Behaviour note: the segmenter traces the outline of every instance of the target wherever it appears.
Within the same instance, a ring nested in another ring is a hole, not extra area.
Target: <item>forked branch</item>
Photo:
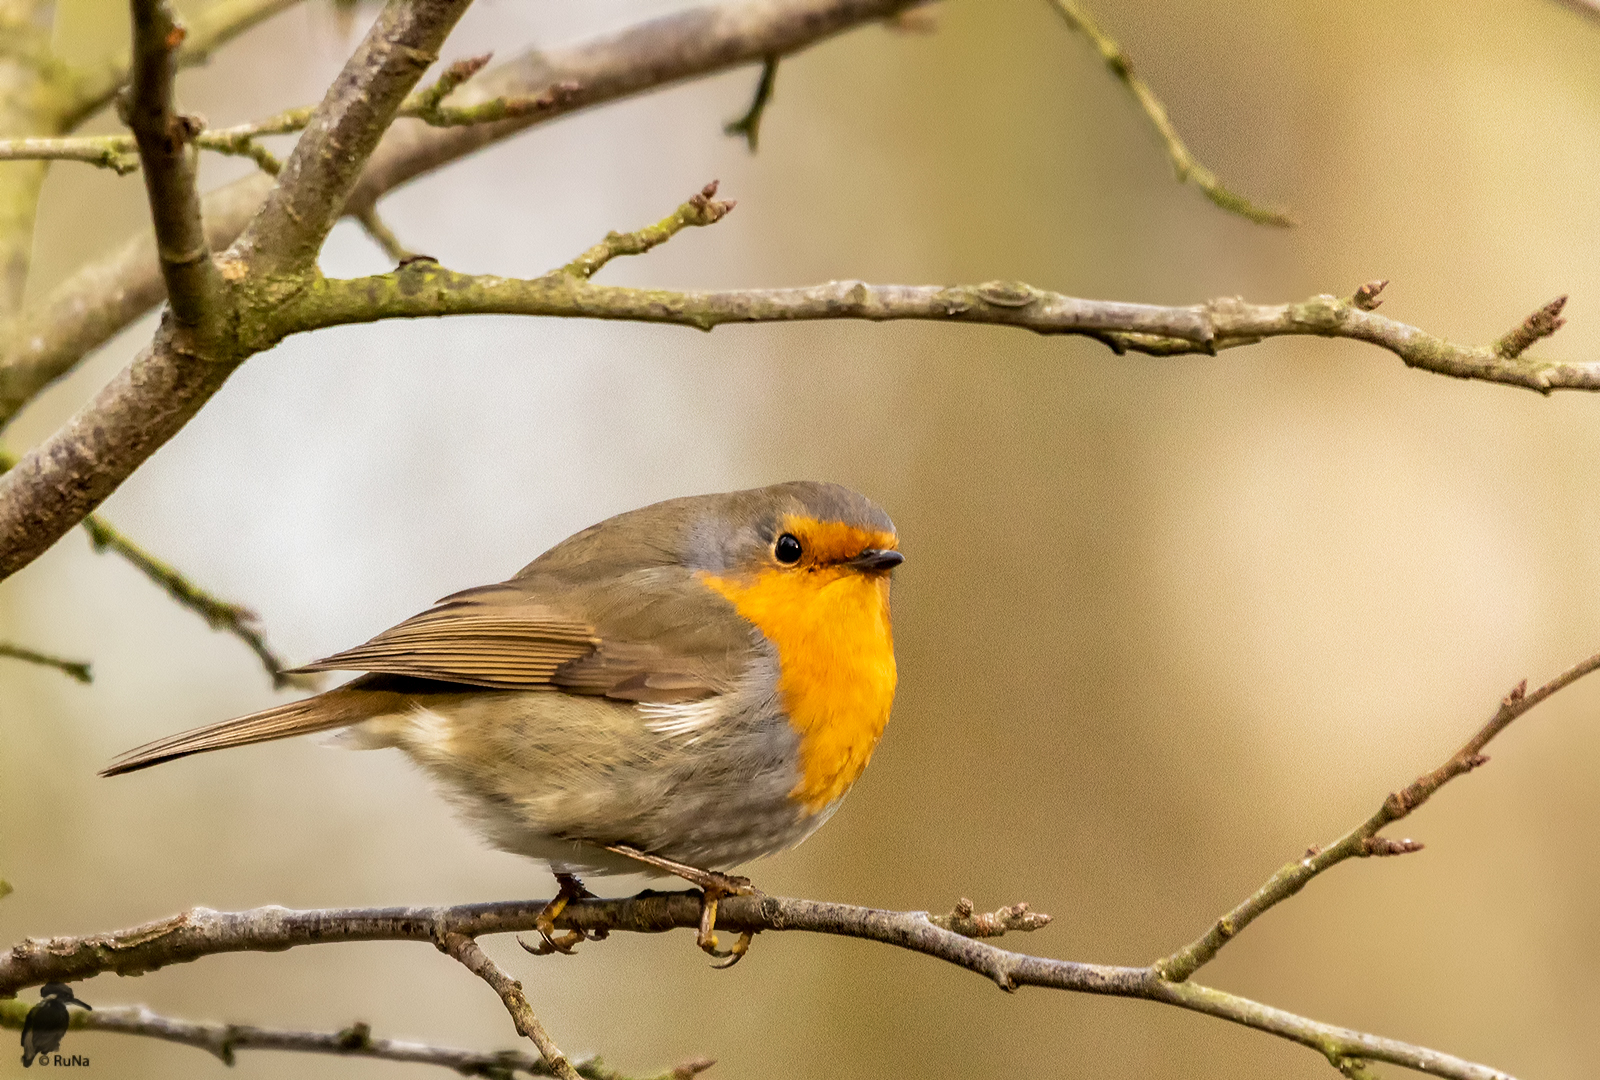
[[[1386,799],[1379,811],[1331,847],[1292,864],[1195,943],[1144,968],[1058,960],[1012,952],[976,939],[1041,928],[1049,919],[1020,904],[980,916],[966,899],[946,916],[890,911],[764,895],[724,897],[717,909],[716,927],[738,932],[803,931],[863,938],[919,952],[984,975],[1008,992],[1026,985],[1163,1002],[1270,1033],[1316,1050],[1348,1076],[1368,1076],[1367,1062],[1384,1062],[1456,1080],[1511,1080],[1499,1070],[1414,1045],[1320,1022],[1187,980],[1252,919],[1297,892],[1318,873],[1348,858],[1415,851],[1421,845],[1378,837],[1382,828],[1409,815],[1448,781],[1485,763],[1482,751],[1511,721],[1600,666],[1598,653],[1529,693],[1519,684],[1484,725],[1447,762]],[[200,908],[128,931],[20,942],[0,959],[0,998],[50,981],[70,982],[109,972],[132,976],[216,953],[280,950],[304,945],[377,940],[429,942],[458,959],[495,988],[523,1030],[559,1073],[559,1055],[514,982],[476,946],[477,936],[536,929],[547,908],[544,900],[447,907],[296,911],[275,907],[226,914]],[[698,928],[703,913],[699,892],[647,893],[628,899],[572,899],[554,920],[555,928],[595,934]]]

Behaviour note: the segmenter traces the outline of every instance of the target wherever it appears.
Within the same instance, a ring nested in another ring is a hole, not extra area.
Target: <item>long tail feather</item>
[[[106,777],[120,775],[198,753],[285,738],[356,723],[394,707],[395,694],[339,688],[310,698],[180,733],[140,746],[121,755],[99,775]]]

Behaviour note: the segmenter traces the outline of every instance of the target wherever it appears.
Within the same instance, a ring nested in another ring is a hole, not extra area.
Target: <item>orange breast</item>
[[[733,602],[740,614],[759,628],[777,649],[780,666],[780,690],[790,723],[800,737],[801,779],[789,795],[812,813],[821,812],[844,795],[865,768],[889,718],[897,679],[889,611],[889,581],[885,575],[867,575],[832,565],[801,569],[769,569],[746,582],[706,576],[701,580]]]

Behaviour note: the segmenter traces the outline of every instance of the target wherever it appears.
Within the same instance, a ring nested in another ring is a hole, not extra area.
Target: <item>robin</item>
[[[332,729],[351,748],[400,748],[439,783],[492,845],[547,862],[561,887],[537,923],[543,940],[535,952],[569,951],[582,935],[552,936],[553,920],[571,899],[588,894],[578,874],[675,873],[703,889],[700,947],[732,964],[749,945],[748,935],[724,953],[712,933],[718,897],[751,889],[726,870],[799,843],[828,819],[865,768],[888,720],[897,681],[889,608],[889,573],[903,561],[891,518],[867,498],[839,485],[801,481],[742,491],[674,499],[618,515],[567,538],[505,582],[458,592],[361,645],[298,669],[364,673],[326,693],[155,741],[120,756],[102,775],[118,775],[197,753]]]

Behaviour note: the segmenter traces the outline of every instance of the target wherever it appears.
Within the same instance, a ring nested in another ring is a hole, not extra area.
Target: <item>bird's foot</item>
[[[553,953],[572,955],[577,944],[588,938],[582,930],[569,930],[559,936],[555,936],[555,919],[559,917],[572,900],[594,898],[595,894],[589,891],[577,876],[569,873],[557,871],[554,875],[558,884],[558,891],[555,897],[543,906],[535,920],[535,928],[542,940],[536,945],[530,945],[518,937],[518,944],[534,955],[549,955]]]
[[[728,896],[754,895],[756,891],[749,878],[705,870],[659,856],[646,853],[628,845],[606,845],[606,849],[677,876],[700,888],[702,892],[701,916],[697,934],[697,946],[722,962],[712,965],[720,969],[731,967],[748,952],[754,933],[745,930],[729,950],[721,949],[714,929],[720,900]]]

